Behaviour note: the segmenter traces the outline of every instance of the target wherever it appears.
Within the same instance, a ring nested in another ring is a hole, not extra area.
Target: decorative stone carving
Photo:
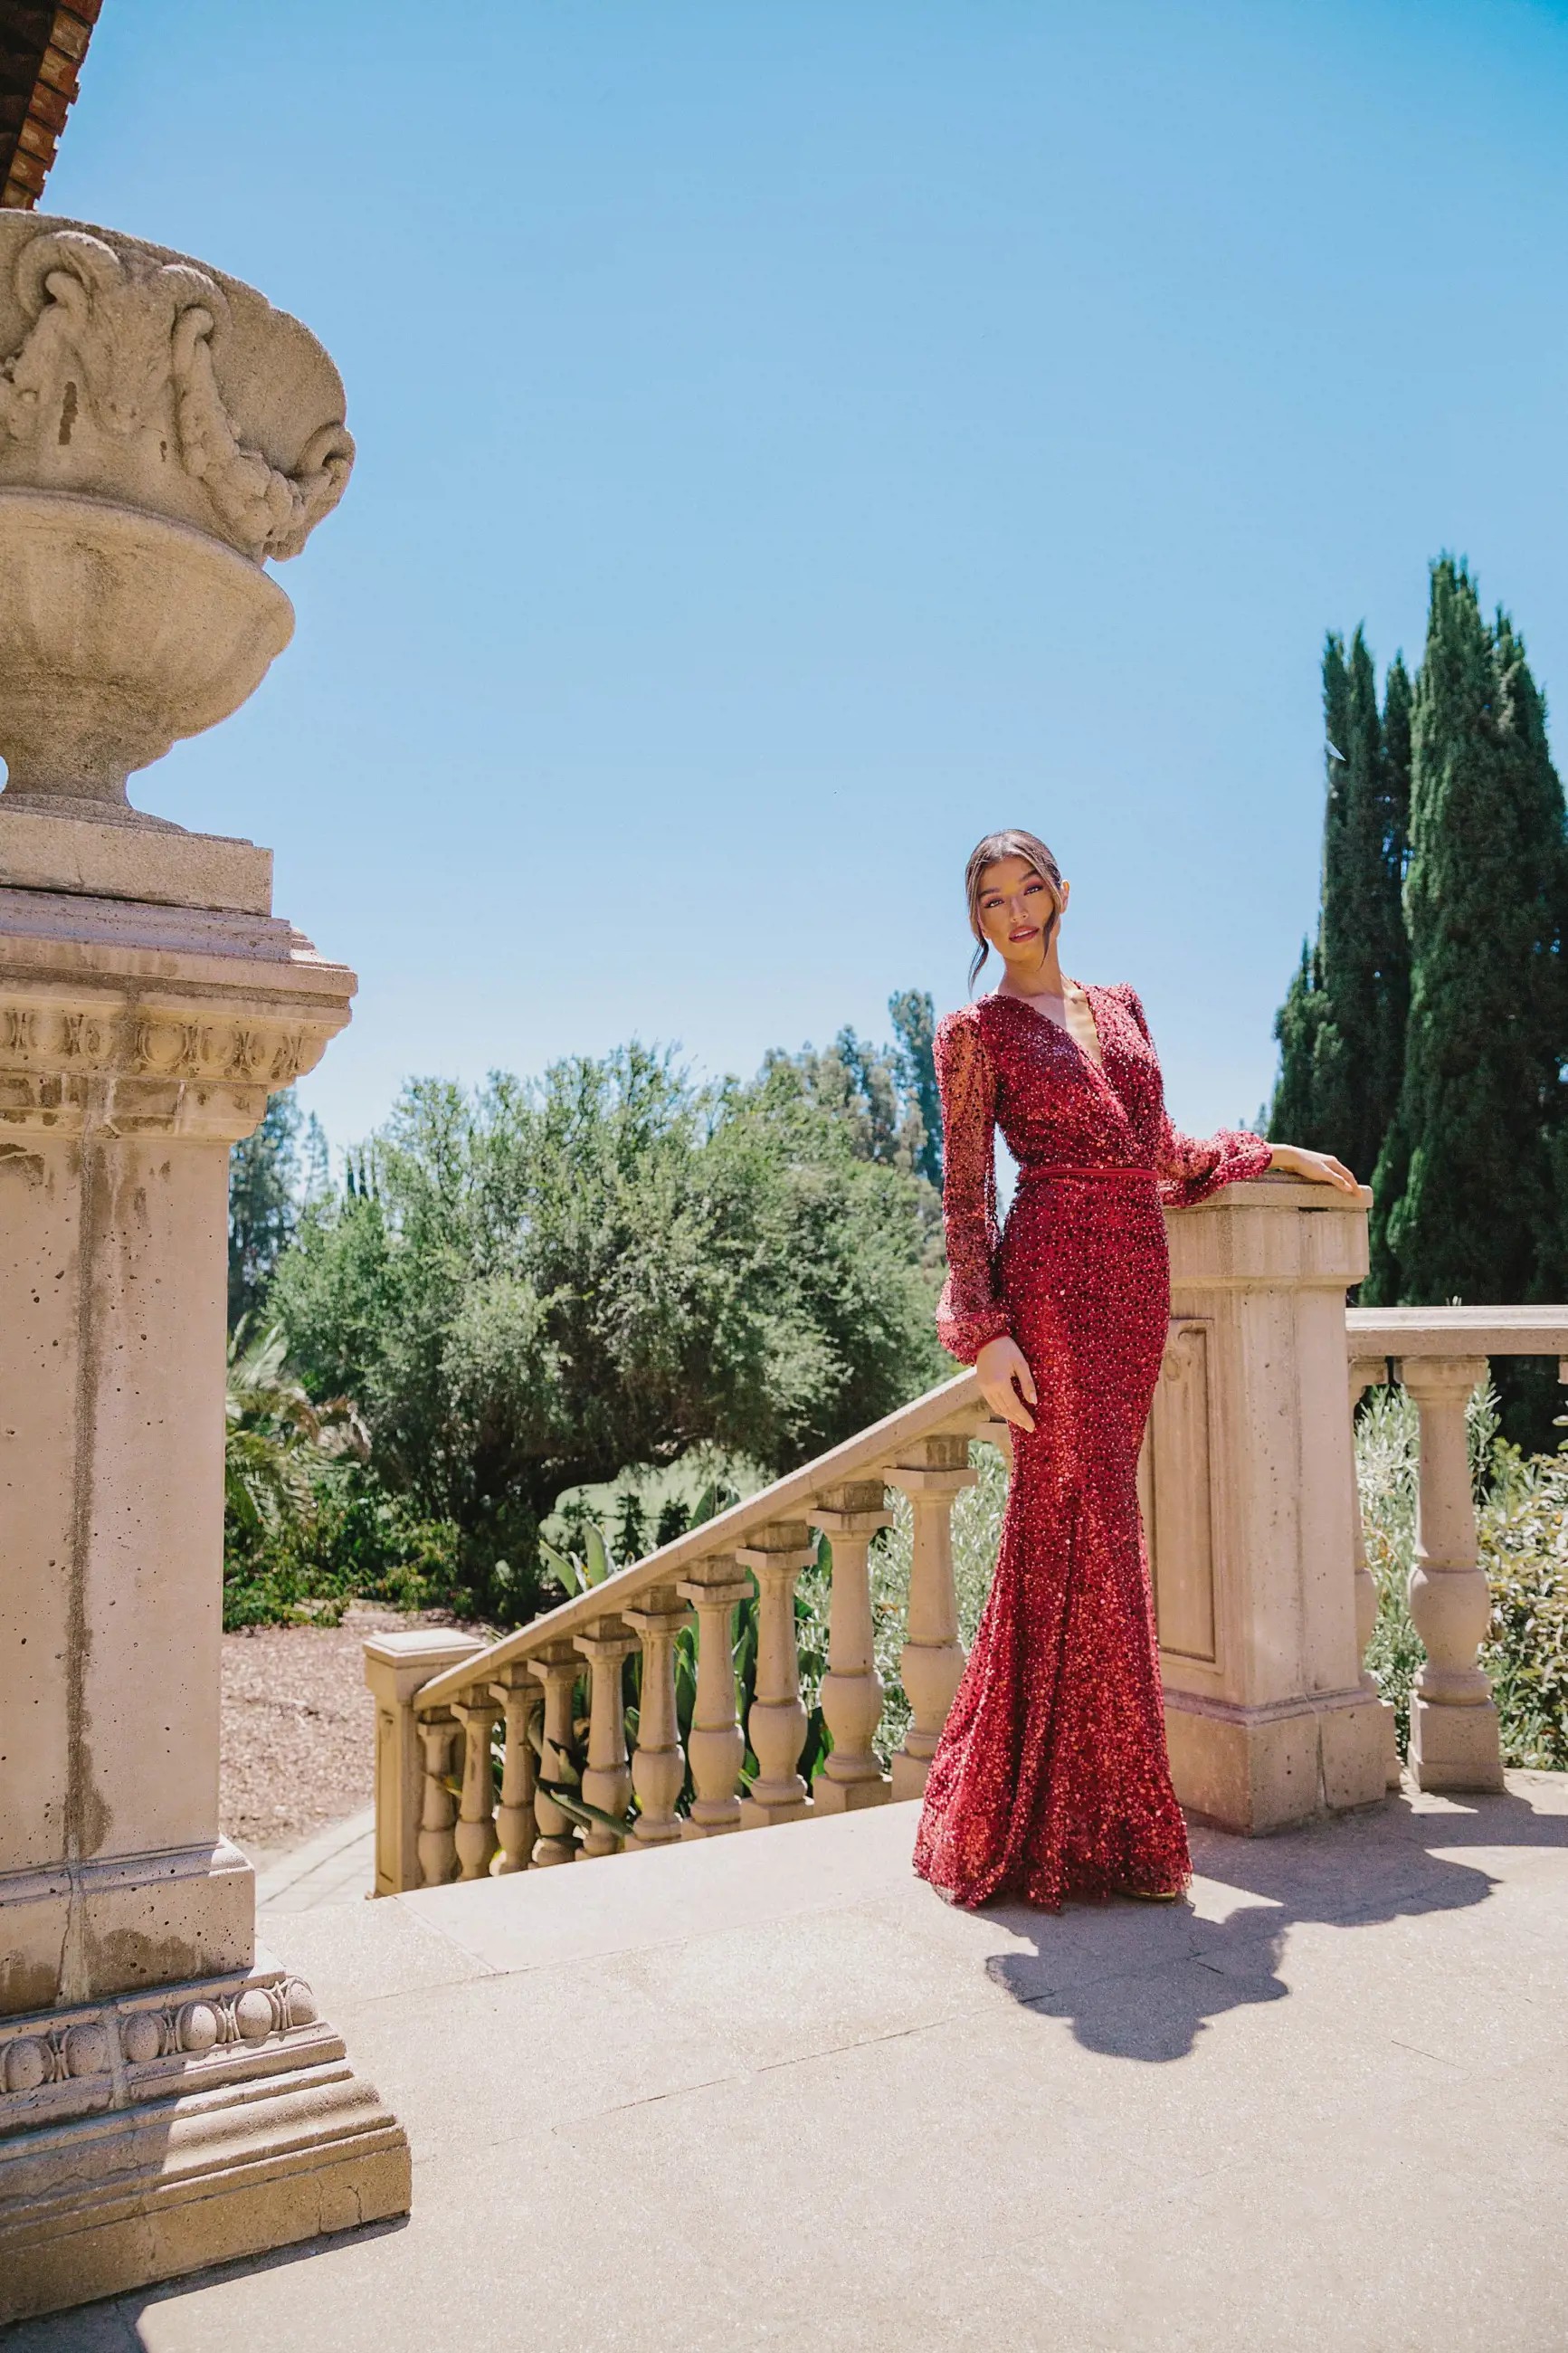
[[[338,374],[314,337],[251,289],[188,259],[101,228],[16,214],[0,216],[0,748],[10,770],[5,807],[126,810],[125,779],[182,738],[216,723],[249,695],[292,633],[289,601],[259,566],[294,555],[342,496],[354,459]]]
[[[334,2179],[347,2222],[407,2205],[407,2144],[372,2088],[349,2071],[341,2038],[320,2020],[314,1996],[304,1981],[275,1968],[260,1968],[192,1986],[163,1988],[45,2017],[0,2021],[0,2321],[104,2293],[131,2270],[146,2278],[189,2267],[178,2222],[193,2164],[202,2168],[215,2247],[223,2249],[222,2200],[237,2211],[226,2235],[239,2237],[293,2177],[311,2176],[322,2213],[331,2213]],[[128,2260],[123,2242],[127,2213],[137,2253]],[[100,2163],[84,2168],[84,2131]],[[258,2200],[256,2181],[267,2176],[273,2186]]]
[[[1160,1377],[1152,1402],[1146,1449],[1148,1469],[1143,1481],[1144,1522],[1157,1607],[1160,1643],[1164,1653],[1215,1663],[1216,1660],[1208,1351],[1211,1324],[1205,1318],[1172,1318]]]
[[[250,1133],[264,1113],[268,1094],[312,1069],[346,1018],[351,976],[310,955],[279,957],[263,988],[249,960],[161,955],[153,971],[126,973],[126,958],[79,941],[66,945],[43,938],[8,942],[0,984],[0,1133],[80,1134],[86,1124],[118,1134],[185,1134],[233,1140]],[[287,924],[267,926],[297,944]]]
[[[0,337],[19,337],[0,364],[0,417],[10,449],[0,450],[0,481],[101,496],[211,532],[253,561],[291,558],[343,493],[353,460],[354,444],[342,420],[342,390],[327,355],[305,330],[254,291],[195,262],[115,233],[63,222],[41,226],[36,215],[0,230],[0,268],[10,276],[11,301],[0,301]]]

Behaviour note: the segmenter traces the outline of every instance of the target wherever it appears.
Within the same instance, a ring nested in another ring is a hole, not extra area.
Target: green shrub
[[[310,1463],[301,1504],[254,1535],[229,1523],[225,1530],[224,1620],[226,1630],[255,1624],[302,1622],[339,1623],[351,1599],[363,1599],[405,1609],[445,1608],[461,1616],[474,1615],[473,1598],[458,1578],[457,1533],[449,1525],[420,1519],[405,1497],[385,1491],[371,1465],[327,1459]]]
[[[1506,1764],[1536,1769],[1568,1770],[1568,1463],[1562,1457],[1524,1456],[1512,1445],[1499,1443],[1494,1457],[1494,1485],[1481,1514],[1482,1556],[1492,1594],[1491,1625],[1481,1660],[1492,1680]]]

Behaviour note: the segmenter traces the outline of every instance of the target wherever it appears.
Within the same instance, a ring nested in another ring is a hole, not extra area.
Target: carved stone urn
[[[127,776],[231,713],[253,691],[292,634],[292,607],[264,563],[294,555],[342,493],[353,459],[341,378],[318,340],[254,290],[198,262],[108,229],[19,212],[0,212],[0,747],[9,773],[0,808],[147,824],[128,804]]]

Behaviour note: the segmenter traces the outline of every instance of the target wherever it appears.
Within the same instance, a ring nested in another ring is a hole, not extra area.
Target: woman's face
[[[1030,965],[1043,960],[1045,930],[1052,916],[1055,904],[1051,889],[1037,870],[1022,858],[1008,857],[991,863],[982,873],[977,913],[984,937],[1007,963]],[[1068,887],[1063,882],[1062,903],[1065,909]]]

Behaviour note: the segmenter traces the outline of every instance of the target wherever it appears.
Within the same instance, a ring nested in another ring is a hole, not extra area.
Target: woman
[[[1016,1426],[1015,1461],[995,1577],[964,1675],[929,1774],[914,1867],[948,1898],[970,1906],[1007,1893],[1054,1909],[1068,1893],[1176,1898],[1191,1878],[1185,1828],[1169,1778],[1153,1611],[1136,1493],[1136,1466],[1165,1342],[1171,1296],[1163,1206],[1195,1204],[1222,1185],[1278,1169],[1354,1192],[1357,1180],[1333,1157],[1226,1129],[1202,1142],[1173,1129],[1142,1005],[1131,986],[1084,987],[1062,976],[1058,941],[1070,891],[1045,843],[1013,829],[983,839],[966,870],[975,978],[992,946],[1005,965],[995,989],[942,1019],[935,1043],[944,1126],[944,1204],[949,1271],[937,1318],[943,1346],[974,1366],[991,1409]],[[1019,1166],[1016,1197],[997,1237],[993,1137],[998,1124]]]

